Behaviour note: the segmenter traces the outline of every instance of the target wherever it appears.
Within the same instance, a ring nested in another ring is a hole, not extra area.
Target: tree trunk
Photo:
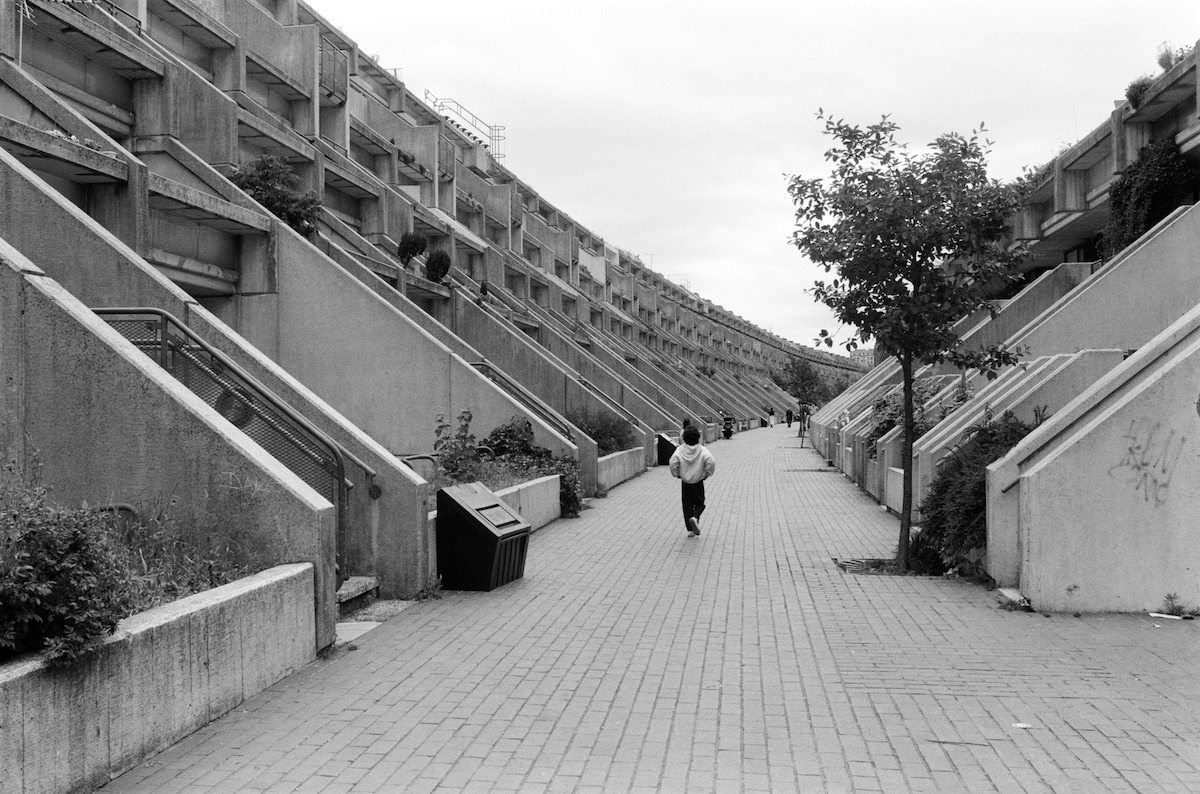
[[[906,354],[900,357],[902,371],[903,409],[902,465],[903,469],[902,504],[900,519],[900,529],[896,559],[897,569],[902,573],[908,571],[908,556],[912,514],[912,453],[915,428],[913,360],[911,355]]]

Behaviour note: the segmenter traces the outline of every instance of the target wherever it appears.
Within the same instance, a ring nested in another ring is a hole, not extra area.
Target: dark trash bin
[[[673,443],[669,437],[660,432],[657,436],[657,461],[658,465],[668,465],[672,456],[677,449],[677,445]]]
[[[437,525],[436,529],[438,564],[442,587],[453,590],[489,591],[523,576],[531,525],[481,483],[467,483],[440,489],[437,494]]]

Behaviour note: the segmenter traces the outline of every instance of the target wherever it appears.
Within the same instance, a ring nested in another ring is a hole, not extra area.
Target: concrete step
[[[338,613],[339,619],[343,619],[377,600],[379,588],[379,581],[377,577],[369,576],[353,576],[346,579],[337,592]]]

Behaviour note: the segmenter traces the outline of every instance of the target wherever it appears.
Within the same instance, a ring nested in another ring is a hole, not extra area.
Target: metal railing
[[[345,459],[349,458],[373,480],[375,471],[352,456],[292,409],[225,355],[208,344],[167,311],[151,307],[93,308],[94,312],[286,467],[335,505],[338,523],[339,549],[342,545],[349,489],[354,486],[345,478]]]
[[[473,367],[546,423],[552,427],[568,440],[574,442],[570,426],[548,405],[530,391],[485,360],[471,363]]]

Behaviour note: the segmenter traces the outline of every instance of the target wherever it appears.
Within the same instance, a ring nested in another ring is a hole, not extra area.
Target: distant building
[[[875,352],[872,347],[871,349],[856,349],[850,352],[851,359],[857,364],[867,369],[872,368],[875,364]]]

